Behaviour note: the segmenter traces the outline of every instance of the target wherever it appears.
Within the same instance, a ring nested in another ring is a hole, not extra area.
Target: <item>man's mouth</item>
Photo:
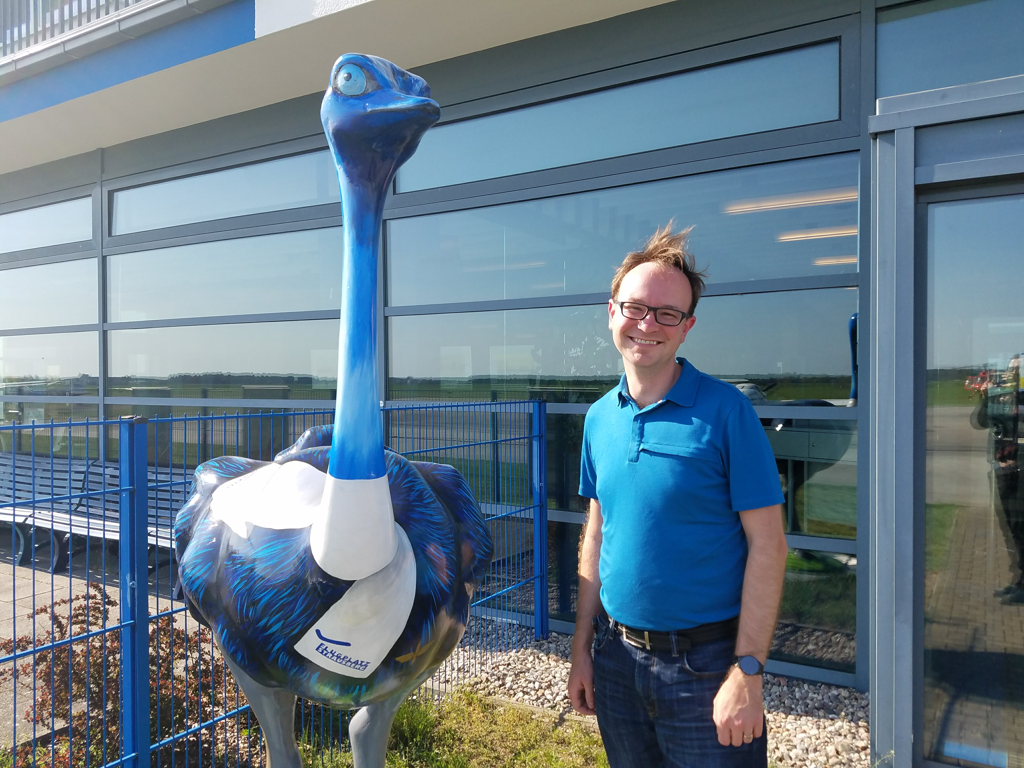
[[[659,344],[660,342],[652,340],[643,339],[634,337],[629,337],[631,341],[637,344],[651,346]]]

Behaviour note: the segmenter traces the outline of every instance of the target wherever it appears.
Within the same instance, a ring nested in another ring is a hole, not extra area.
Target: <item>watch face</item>
[[[763,671],[763,667],[756,657],[747,655],[747,656],[738,657],[737,664],[743,673],[749,675],[755,675],[759,674]]]

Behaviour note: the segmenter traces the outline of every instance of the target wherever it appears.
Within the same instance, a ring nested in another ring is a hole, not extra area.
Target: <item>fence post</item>
[[[126,764],[131,768],[150,768],[149,667],[148,538],[147,420],[141,416],[121,420],[119,427],[119,485],[120,499],[119,556],[122,653],[121,665],[122,681],[122,719],[123,757],[134,755]]]
[[[546,402],[536,400],[533,404],[532,433],[533,446],[531,472],[534,519],[534,617],[536,639],[547,638],[549,633],[548,622],[549,607],[548,582],[548,534],[546,478],[547,474],[546,445]]]

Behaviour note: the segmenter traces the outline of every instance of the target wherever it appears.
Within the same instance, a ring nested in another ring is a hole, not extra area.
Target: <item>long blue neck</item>
[[[357,480],[378,478],[386,476],[379,396],[379,376],[377,354],[377,281],[381,223],[386,184],[359,184],[348,179],[340,172],[343,219],[344,254],[339,349],[339,367],[336,411],[328,471],[333,478]]]

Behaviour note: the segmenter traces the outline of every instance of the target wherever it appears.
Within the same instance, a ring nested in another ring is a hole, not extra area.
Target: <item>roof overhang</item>
[[[343,52],[356,51],[382,56],[408,69],[662,4],[665,0],[364,0],[256,0],[256,39],[143,75],[0,122],[0,174],[269,105],[324,89],[332,64]],[[82,77],[75,69],[90,61],[87,57],[47,71],[46,76]],[[30,85],[35,78],[29,77],[14,85]]]

